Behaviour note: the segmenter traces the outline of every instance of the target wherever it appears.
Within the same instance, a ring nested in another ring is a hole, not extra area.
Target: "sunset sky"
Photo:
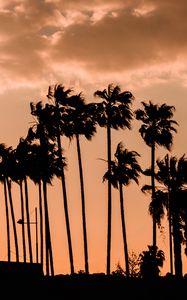
[[[166,103],[176,107],[174,118],[179,124],[178,133],[174,137],[172,155],[179,157],[187,152],[186,138],[187,120],[186,116],[187,106],[186,102],[187,96],[187,4],[186,0],[73,0],[0,0],[0,134],[1,142],[9,146],[16,147],[20,137],[25,137],[28,129],[34,121],[30,114],[30,102],[45,101],[49,85],[62,83],[66,88],[73,88],[75,93],[82,92],[87,102],[99,101],[92,96],[97,89],[102,90],[110,83],[119,84],[123,91],[130,90],[135,97],[133,109],[141,108],[140,102],[151,100],[155,103]],[[102,178],[107,166],[100,158],[107,158],[106,141],[106,130],[98,128],[97,133],[90,142],[81,137],[85,182],[90,272],[106,272],[107,196],[107,184],[102,183]],[[152,243],[152,222],[147,210],[151,197],[143,195],[140,189],[146,181],[142,178],[138,187],[133,183],[124,193],[126,214],[127,237],[130,251],[140,252]],[[64,152],[68,162],[66,173],[71,227],[76,271],[84,268],[81,217],[81,206],[77,160],[75,144],[63,138]],[[60,183],[54,179],[53,186],[49,188],[49,209],[55,265],[55,273],[69,273],[69,266],[62,196]],[[112,131],[112,153],[114,153],[118,142],[123,141],[126,148],[139,152],[141,156],[139,161],[143,169],[150,166],[150,150],[143,142],[138,131],[140,123],[134,119],[132,123],[133,130]],[[124,263],[118,191],[113,191],[112,239],[112,271],[118,262],[124,267]],[[3,188],[1,189],[0,208],[0,260],[6,260],[6,246]],[[163,222],[164,232],[158,232],[158,246],[167,254],[162,274],[169,272],[168,241],[168,233],[167,222]],[[30,204],[31,218],[34,218],[34,209],[37,205],[37,189],[31,183],[30,188]],[[15,185],[13,190],[16,218],[20,219],[20,207],[18,189]],[[165,149],[157,148],[156,156],[161,158],[167,153]],[[183,272],[187,272],[187,261],[185,257]],[[21,229],[18,224],[17,230],[21,235]],[[12,244],[12,258],[15,259]],[[35,238],[32,226],[33,242]]]

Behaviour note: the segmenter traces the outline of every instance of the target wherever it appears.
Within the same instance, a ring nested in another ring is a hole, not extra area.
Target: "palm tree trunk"
[[[44,220],[45,224],[45,257],[46,271],[46,275],[48,276],[50,275],[49,266],[49,258],[48,254],[49,244],[49,230],[48,225],[47,210],[46,203],[46,199],[45,197],[43,198],[44,204],[44,208],[45,222]],[[44,193],[44,181],[43,183],[43,195]]]
[[[32,246],[31,237],[30,223],[29,206],[28,191],[27,180],[25,176],[24,180],[25,194],[25,202],[26,206],[25,204],[26,212],[26,219],[27,227],[28,239],[29,253],[30,263],[33,263]]]
[[[170,193],[169,191],[169,196],[168,211],[169,227],[169,247],[170,251],[169,249],[170,255],[170,272],[173,276],[173,251],[172,236],[172,219],[171,221],[172,215],[172,209],[171,200]]]
[[[14,236],[15,246],[16,258],[16,262],[19,262],[19,254],[18,241],[17,234],[16,225],[14,211],[12,198],[11,187],[11,182],[7,179],[8,190],[9,198],[10,208],[12,220],[13,228]]]
[[[39,190],[39,206],[40,222],[40,260],[42,268],[43,270],[43,259],[44,261],[43,256],[44,258],[43,251],[43,216],[42,201],[42,194],[41,179],[38,184]]]
[[[110,275],[110,269],[111,251],[111,226],[112,208],[112,189],[110,180],[108,180],[108,219],[107,238],[107,271],[106,269],[107,275]],[[111,136],[110,117],[110,110],[108,113],[107,136],[107,143],[108,161],[108,169],[109,175],[111,172]]]
[[[36,245],[35,243],[36,251],[36,263],[38,263],[39,262],[38,257],[38,220],[37,211],[37,207],[35,207],[35,222],[36,226],[35,231],[35,237]]]
[[[151,178],[152,194],[153,211],[153,249],[155,249],[155,259],[156,257],[156,249],[157,245],[156,238],[156,219],[154,206],[155,196],[155,144],[153,144],[151,148]]]
[[[78,160],[79,164],[80,182],[81,190],[82,208],[82,216],[83,232],[84,244],[84,248],[85,266],[85,271],[88,275],[89,271],[88,256],[87,236],[86,217],[85,206],[85,196],[84,189],[83,172],[82,166],[81,153],[80,146],[79,135],[76,135],[77,147]]]
[[[26,250],[25,235],[25,227],[24,220],[25,222],[24,211],[24,204],[23,193],[23,189],[22,180],[20,180],[19,184],[20,188],[20,192],[21,206],[21,213],[22,225],[21,223],[22,227],[22,238],[23,254],[23,258],[25,264],[26,261]]]
[[[9,214],[8,203],[7,186],[6,179],[4,178],[3,182],[4,186],[4,190],[5,204],[6,221],[7,235],[7,252],[8,262],[12,261],[11,260],[11,256],[10,241],[10,229]]]
[[[121,217],[122,231],[123,235],[124,251],[125,262],[126,268],[126,275],[128,279],[129,276],[129,268],[128,251],[127,242],[126,231],[125,218],[123,198],[123,188],[121,182],[119,187],[120,191],[120,201]]]
[[[178,227],[178,222],[177,220],[173,220],[173,228],[174,246],[174,260],[175,270],[175,274],[177,278],[181,278],[183,276],[182,273],[182,266],[181,249],[181,240],[180,231]],[[173,219],[175,219],[174,217]]]
[[[46,240],[46,272],[48,276],[50,272],[49,267],[49,263],[50,261],[51,275],[52,276],[54,276],[54,271],[53,258],[52,251],[51,236],[50,232],[49,217],[48,211],[47,194],[47,187],[46,182],[47,181],[43,180],[43,195],[44,201],[45,219],[45,224],[46,228],[45,232]]]
[[[61,179],[63,194],[65,218],[66,223],[66,227],[68,242],[69,254],[70,264],[71,274],[74,274],[74,266],[73,255],[72,246],[71,235],[69,218],[68,207],[67,194],[66,190],[66,186],[64,170],[62,159],[62,149],[61,145],[59,129],[57,135],[58,150],[59,158],[59,162],[61,166]]]
[[[171,196],[172,210],[172,214],[173,232],[174,250],[174,261],[175,271],[175,275],[177,278],[181,278],[182,276],[182,266],[181,247],[181,241],[180,222],[180,218],[178,209],[176,203],[176,192],[172,191]]]

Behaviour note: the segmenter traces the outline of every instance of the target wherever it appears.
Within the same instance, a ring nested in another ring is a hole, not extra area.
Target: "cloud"
[[[119,70],[124,69],[135,68],[149,64],[161,63],[175,59],[186,51],[187,42],[186,38],[187,28],[185,20],[187,11],[181,9],[181,7],[173,6],[168,4],[163,7],[163,5],[157,6],[151,13],[143,14],[136,14],[138,8],[134,7],[129,9],[125,8],[119,12],[116,18],[112,14],[108,14],[95,24],[88,22],[81,24],[75,24],[71,26],[65,31],[61,33],[61,39],[59,39],[54,52],[58,58],[81,61],[87,62],[88,68],[93,69],[105,70],[118,68]],[[141,11],[139,5],[139,12]],[[144,9],[145,12],[145,4]]]
[[[13,0],[0,1],[0,70],[3,75],[1,81],[6,87],[6,84],[23,82],[27,84],[40,82],[61,76],[71,81],[72,76],[80,76],[83,80],[101,77],[107,78],[113,75],[117,79],[123,74],[130,74],[134,72],[145,74],[147,69],[163,69],[163,66],[171,70],[173,64],[181,69],[186,61],[187,45],[187,25],[186,20],[187,10],[186,1],[164,0],[133,0],[129,1],[99,0],[90,1],[82,0],[52,0]]]

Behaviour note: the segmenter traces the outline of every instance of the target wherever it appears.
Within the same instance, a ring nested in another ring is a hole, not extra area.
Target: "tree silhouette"
[[[7,254],[8,262],[12,261],[11,260],[11,254],[10,235],[10,228],[9,211],[8,200],[7,183],[6,166],[8,161],[9,155],[9,154],[12,149],[11,147],[9,148],[6,147],[5,144],[0,144],[0,179],[3,184],[4,190],[5,206],[6,224],[7,242]]]
[[[173,137],[172,133],[177,131],[173,125],[178,125],[176,121],[172,120],[173,114],[175,109],[174,106],[169,106],[165,104],[160,105],[154,104],[149,100],[149,103],[141,102],[143,109],[139,109],[135,111],[136,119],[141,121],[143,123],[140,128],[139,131],[146,144],[151,148],[151,176],[152,196],[152,200],[153,204],[152,207],[156,207],[154,203],[156,201],[155,194],[155,149],[157,145],[162,146],[169,150],[170,150],[173,142]],[[153,213],[153,246],[156,250],[157,241],[156,243],[156,218],[154,210]]]
[[[88,251],[87,238],[86,215],[85,200],[84,181],[82,163],[81,151],[80,142],[80,134],[90,140],[96,131],[95,121],[91,113],[91,107],[88,103],[87,106],[83,97],[81,93],[80,94],[71,96],[69,100],[68,105],[66,108],[65,120],[63,121],[67,123],[66,129],[65,127],[64,130],[65,135],[71,139],[74,137],[76,138],[77,150],[78,161],[79,167],[80,180],[81,192],[82,216],[83,233],[84,247],[85,271],[88,275],[89,271],[89,266]],[[62,117],[63,119],[63,114]]]
[[[71,90],[69,89],[65,90],[65,88],[61,85],[55,85],[54,87],[50,86],[48,91],[47,98],[51,101],[51,105],[46,105],[46,110],[48,114],[48,118],[47,123],[49,132],[52,131],[51,135],[56,139],[58,148],[58,152],[59,164],[61,167],[61,173],[58,175],[61,179],[63,194],[63,200],[65,216],[68,244],[71,274],[75,273],[74,272],[74,265],[71,234],[69,216],[66,183],[64,170],[64,166],[62,152],[61,137],[66,129],[66,125],[64,121],[64,116],[63,118],[63,122],[61,116],[64,115],[65,110],[64,106],[66,106],[68,102],[70,96]]]
[[[42,186],[43,165],[41,164],[42,160],[41,157],[43,153],[40,144],[34,142],[32,137],[30,145],[29,162],[29,171],[28,173],[30,178],[34,183],[38,185],[38,189],[39,209],[39,218],[40,226],[39,224],[40,232],[40,260],[43,270],[44,258],[44,248],[43,219],[43,206],[42,187]]]
[[[184,222],[183,218],[186,214],[186,205],[185,205],[187,194],[187,159],[184,155],[178,159],[174,156],[169,157],[168,153],[163,159],[157,161],[158,170],[156,174],[156,178],[166,189],[168,197],[168,206],[167,206],[169,222],[170,242],[170,248],[172,244],[171,240],[171,233],[173,233],[174,247],[174,255],[175,273],[177,277],[182,277],[182,268],[181,245],[183,238]],[[172,258],[172,248],[170,251],[170,255]]]
[[[14,151],[14,155],[16,162],[16,173],[14,177],[14,179],[20,186],[21,209],[21,217],[23,221],[22,228],[23,249],[24,261],[26,261],[26,250],[25,239],[24,222],[25,218],[24,217],[24,206],[25,206],[26,214],[27,235],[28,235],[29,257],[30,263],[33,263],[32,242],[30,224],[29,200],[29,196],[27,179],[30,165],[29,164],[29,159],[30,145],[26,139],[22,138],[20,138],[19,143]],[[24,185],[25,197],[25,205],[24,204],[23,191],[23,187]]]
[[[9,201],[10,211],[13,229],[15,247],[16,257],[16,261],[19,262],[19,254],[18,239],[17,234],[15,217],[13,204],[12,193],[11,188],[12,190],[12,179],[11,179],[15,170],[14,171],[15,164],[12,147],[7,148],[4,144],[0,144],[0,173],[3,180],[4,186],[5,204],[6,216],[7,236],[8,259],[9,262],[11,260],[10,255],[10,231],[9,220],[9,216],[8,199]]]
[[[131,106],[133,98],[132,93],[128,91],[122,92],[119,86],[113,86],[113,84],[109,84],[107,89],[102,90],[104,91],[97,90],[93,95],[100,98],[103,100],[101,103],[96,104],[96,120],[101,127],[107,127],[107,147],[108,159],[107,157],[108,165],[108,169],[109,175],[111,172],[111,128],[116,129],[122,128],[122,129],[126,128],[131,129],[131,122],[133,115],[131,110]],[[107,240],[107,261],[106,272],[109,276],[110,272],[111,245],[111,224],[112,206],[111,183],[112,182],[108,181],[108,217]]]
[[[140,176],[141,168],[137,161],[138,153],[134,151],[129,151],[125,149],[121,141],[117,146],[117,148],[115,154],[115,160],[111,161],[111,174],[107,171],[102,179],[106,180],[110,180],[110,181],[114,188],[118,188],[119,189],[120,197],[121,219],[122,231],[123,235],[124,253],[126,269],[126,276],[129,277],[129,265],[128,250],[128,246],[126,234],[125,215],[124,209],[124,205],[123,186],[127,186],[133,181],[135,181],[138,185],[138,177]]]
[[[162,267],[165,259],[165,256],[163,251],[158,249],[158,247],[156,247],[156,260],[155,257],[155,248],[152,246],[148,246],[148,250],[141,253],[139,257],[140,257],[140,276],[144,278],[154,278],[159,276],[160,271],[159,267]]]
[[[31,114],[36,117],[36,124],[31,128],[29,130],[27,139],[30,141],[36,139],[39,141],[41,148],[40,166],[42,166],[42,171],[41,178],[42,178],[44,206],[45,224],[45,229],[46,263],[46,272],[48,276],[51,271],[52,277],[54,274],[53,255],[52,250],[51,237],[49,221],[48,205],[47,200],[47,183],[50,183],[53,175],[53,159],[51,159],[52,155],[54,152],[54,145],[50,141],[48,133],[45,126],[46,122],[47,115],[45,110],[44,110],[41,102],[39,102],[35,105],[31,102]],[[49,271],[49,265],[51,269]],[[50,265],[49,264],[50,261]]]

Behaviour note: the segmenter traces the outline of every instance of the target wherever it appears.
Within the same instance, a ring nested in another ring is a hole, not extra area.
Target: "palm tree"
[[[15,246],[16,258],[16,262],[19,262],[19,252],[18,241],[16,225],[14,210],[13,203],[11,188],[12,190],[12,184],[11,179],[8,178],[7,181],[8,192],[9,198],[10,209],[12,221],[14,237]]]
[[[81,152],[80,139],[80,135],[84,135],[90,141],[96,130],[95,121],[91,113],[91,109],[89,104],[85,105],[85,100],[81,93],[80,94],[71,96],[69,99],[68,105],[66,105],[65,114],[62,114],[62,122],[63,120],[63,115],[65,115],[64,123],[68,125],[63,127],[63,131],[66,136],[70,138],[70,141],[74,137],[76,138],[77,152],[79,168],[80,180],[81,193],[82,215],[83,236],[84,244],[85,271],[88,275],[89,271],[88,254],[87,235],[85,203],[84,179],[83,174],[82,161]]]
[[[169,201],[167,192],[163,188],[159,186],[155,186],[155,200],[154,202],[150,202],[149,207],[149,212],[152,218],[153,218],[153,214],[157,225],[159,229],[162,229],[161,225],[165,215],[165,211],[166,209],[169,215]],[[170,268],[171,274],[173,274],[173,270],[172,268],[173,264],[172,259],[172,244],[171,233],[169,233],[170,241]],[[143,186],[141,190],[144,193],[152,193],[152,186],[147,184]],[[151,176],[151,170],[149,169],[142,173],[144,173],[144,175]],[[169,224],[169,229],[170,231],[171,227]],[[169,220],[171,219],[168,216]],[[156,173],[155,176],[156,178]]]
[[[67,195],[66,183],[64,169],[64,165],[62,153],[61,137],[64,133],[64,131],[67,126],[64,121],[62,122],[61,114],[64,117],[65,108],[63,107],[67,105],[71,93],[71,89],[66,89],[61,85],[55,85],[54,87],[50,86],[49,88],[47,97],[51,101],[51,105],[46,105],[46,110],[48,114],[48,119],[46,125],[50,133],[52,129],[52,136],[56,139],[58,148],[58,152],[59,164],[61,167],[61,173],[58,175],[61,179],[63,195],[63,200],[65,216],[68,245],[69,252],[70,266],[71,274],[74,274],[74,262],[73,257],[72,242],[70,226],[69,215]]]
[[[161,160],[157,159],[157,164],[158,170],[155,175],[158,182],[163,184],[165,182],[164,186],[166,187],[166,192],[162,190],[160,193],[160,197],[159,198],[161,201],[161,205],[164,204],[164,205],[167,210],[169,225],[169,242],[170,262],[170,273],[173,274],[173,252],[172,233],[172,214],[171,210],[170,193],[170,185],[169,187],[170,175],[169,156],[168,154],[163,158],[165,159]],[[162,195],[165,195],[165,200],[164,198]]]
[[[9,213],[8,202],[7,187],[7,183],[5,177],[4,177],[0,180],[3,181],[4,189],[5,205],[6,222],[7,239],[7,254],[8,262],[12,261],[11,260],[11,253],[10,236],[10,228]]]
[[[16,159],[15,151],[17,150],[14,150],[14,155],[15,163],[14,170],[13,181],[17,183],[19,186],[20,192],[21,210],[21,222],[20,222],[22,229],[22,239],[23,255],[23,259],[24,263],[25,263],[27,259],[26,256],[26,249],[25,232],[25,228],[24,224],[25,216],[24,217],[25,213],[24,211],[25,209],[23,189],[23,188],[22,169],[19,163],[17,157]],[[18,222],[19,224],[19,221]]]
[[[54,152],[54,145],[49,143],[48,148],[48,156],[47,165],[43,165],[43,153],[44,155],[43,149],[39,143],[37,143],[37,140],[33,140],[32,134],[32,130],[30,130],[30,134],[32,135],[27,137],[31,139],[31,140],[29,160],[29,176],[32,181],[36,184],[38,185],[39,198],[39,202],[40,224],[40,260],[43,267],[44,254],[44,250],[43,247],[44,247],[43,228],[43,205],[44,207],[44,212],[46,217],[48,218],[47,213],[46,215],[45,210],[49,210],[43,204],[43,202],[47,202],[47,186],[45,185],[43,186],[43,181],[44,175],[45,173],[45,179],[47,184],[51,184],[52,182],[53,174],[58,175],[59,169],[58,163],[57,160],[57,154],[55,150]],[[42,196],[42,186],[44,192]]]
[[[51,141],[45,126],[47,116],[45,110],[43,110],[42,103],[38,102],[35,106],[32,102],[31,105],[31,114],[36,117],[37,121],[35,125],[31,128],[29,130],[27,138],[31,143],[34,140],[38,140],[40,144],[41,149],[40,164],[42,167],[41,172],[41,176],[43,188],[44,209],[45,219],[45,235],[46,257],[46,272],[48,276],[50,272],[49,267],[51,268],[51,273],[52,277],[54,274],[53,255],[52,250],[51,237],[49,219],[47,195],[47,183],[51,182],[53,175],[53,168],[51,168],[53,163],[53,159],[51,160],[52,155],[54,152],[54,145]],[[50,266],[49,264],[50,261]]]
[[[0,169],[1,175],[3,179],[4,186],[5,202],[6,215],[7,235],[7,239],[8,257],[8,261],[10,261],[10,235],[9,218],[8,213],[9,215],[8,200],[9,198],[10,211],[12,222],[14,238],[16,257],[16,261],[19,262],[19,253],[18,240],[16,226],[14,210],[13,204],[12,193],[11,188],[12,190],[12,176],[14,172],[15,162],[13,155],[13,152],[12,147],[7,148],[4,144],[0,144],[0,159],[1,157]]]
[[[120,197],[121,219],[122,231],[123,235],[124,253],[126,269],[126,274],[128,278],[129,276],[129,264],[127,240],[126,233],[125,218],[124,207],[123,186],[127,186],[133,181],[135,181],[138,185],[138,177],[140,176],[141,168],[137,161],[137,157],[140,156],[137,152],[133,151],[129,151],[125,149],[122,143],[121,141],[117,146],[117,148],[115,154],[115,160],[111,161],[111,174],[107,171],[102,179],[106,180],[110,180],[110,181],[114,188],[115,188],[119,189]]]
[[[184,228],[183,224],[185,220],[183,218],[186,214],[186,203],[185,205],[187,194],[187,159],[184,155],[178,159],[174,156],[169,157],[168,153],[163,159],[157,161],[158,170],[156,174],[156,178],[165,188],[168,195],[168,207],[167,205],[168,213],[169,224],[170,242],[170,262],[172,265],[172,238],[171,233],[173,233],[174,249],[174,255],[175,273],[177,277],[182,277],[182,267],[181,248],[181,244],[183,241],[183,232]]]
[[[140,276],[148,279],[158,277],[160,272],[160,267],[163,267],[163,263],[165,259],[165,257],[164,252],[156,247],[156,260],[155,257],[155,250],[153,246],[149,246],[148,244],[148,249],[147,251],[143,251],[139,256],[140,262]]]
[[[149,100],[149,103],[141,102],[143,109],[139,109],[135,111],[136,119],[141,121],[143,123],[139,130],[140,133],[145,142],[151,149],[151,175],[152,197],[153,207],[155,206],[154,202],[156,201],[155,196],[155,150],[157,145],[162,146],[169,150],[170,150],[173,143],[173,137],[172,133],[177,131],[173,125],[178,125],[176,121],[172,120],[173,114],[175,109],[174,106],[169,106],[165,104],[160,105],[154,104]],[[156,218],[154,210],[153,213],[153,246],[156,250],[157,241],[156,243]]]
[[[93,95],[100,98],[103,100],[101,103],[96,104],[96,113],[95,117],[97,122],[98,122],[99,126],[107,128],[107,150],[108,156],[107,160],[108,164],[108,169],[109,175],[111,172],[111,128],[116,129],[122,128],[122,129],[126,128],[131,129],[131,122],[133,115],[130,107],[132,103],[133,97],[132,93],[128,91],[121,92],[120,86],[113,86],[113,84],[109,84],[107,89],[102,90],[104,91],[97,90]],[[111,183],[112,182],[108,181],[108,217],[107,240],[107,261],[106,272],[109,276],[110,272],[110,268],[111,246],[111,227],[112,205]]]
[[[42,185],[42,171],[43,167],[41,165],[41,157],[42,153],[40,144],[30,142],[32,143],[30,145],[29,164],[29,170],[28,174],[30,179],[36,184],[38,185],[38,189],[39,207],[39,218],[40,226],[39,224],[40,232],[40,262],[43,270],[44,258],[44,247],[43,220],[43,212]]]
[[[9,211],[8,201],[7,186],[7,179],[5,175],[6,165],[8,160],[9,152],[10,150],[11,152],[11,148],[8,148],[4,145],[6,144],[0,144],[0,179],[3,184],[4,188],[5,207],[6,223],[7,242],[7,254],[8,262],[12,261],[11,260],[11,254],[10,235],[10,228]]]
[[[16,162],[16,169],[13,180],[18,183],[20,187],[21,209],[21,217],[23,221],[25,220],[24,213],[24,208],[25,206],[26,214],[27,234],[28,238],[29,254],[29,259],[31,264],[33,262],[32,245],[30,222],[29,203],[28,186],[27,179],[29,167],[29,154],[30,148],[29,144],[26,139],[22,138],[20,138],[19,143],[14,151],[15,160]],[[25,234],[24,221],[22,224],[22,234],[23,250],[24,262],[26,262],[26,251],[25,238]],[[25,196],[25,204],[24,206],[23,188],[24,186]]]

